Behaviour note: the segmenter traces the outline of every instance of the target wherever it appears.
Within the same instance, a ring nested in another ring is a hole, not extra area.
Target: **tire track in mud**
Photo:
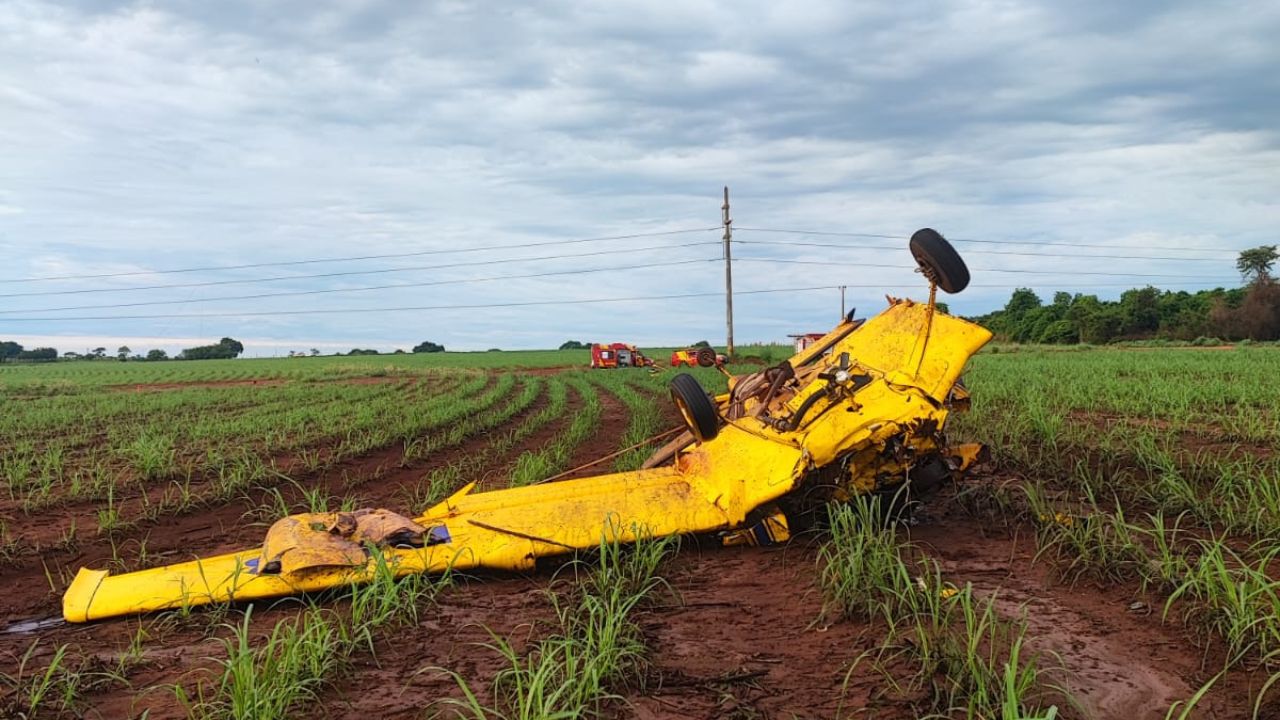
[[[413,720],[432,716],[432,710],[440,710],[445,718],[453,717],[439,701],[450,698],[461,699],[462,694],[450,671],[466,680],[485,706],[491,704],[491,683],[498,672],[509,664],[495,649],[484,646],[496,637],[504,639],[521,655],[555,625],[555,614],[547,593],[552,592],[550,575],[519,576],[479,574],[460,580],[458,585],[442,594],[435,605],[425,609],[417,625],[399,628],[379,641],[376,657],[360,656],[350,671],[323,694],[318,704],[326,717],[347,718],[358,717]]]
[[[952,512],[945,521],[912,528],[910,540],[922,544],[928,556],[938,561],[945,579],[956,584],[971,583],[979,595],[995,595],[997,610],[1007,619],[1022,619],[1026,624],[1028,649],[1042,654],[1039,666],[1053,682],[1061,683],[1084,709],[1084,717],[1110,717],[1131,720],[1161,720],[1171,703],[1189,698],[1201,684],[1187,679],[1198,675],[1199,660],[1181,632],[1128,609],[1135,596],[1120,589],[1103,589],[1082,584],[1075,587],[1058,583],[1047,563],[1034,563],[1036,548],[1034,534],[1011,538],[1001,535],[985,536],[979,523]]]
[[[1060,670],[1050,673],[1051,681],[1065,686],[1083,709],[1083,717],[1129,720],[1162,720],[1173,702],[1186,701],[1222,667],[1221,651],[1205,652],[1196,645],[1189,630],[1175,618],[1162,620],[1163,596],[1143,595],[1135,582],[1103,586],[1083,581],[1075,585],[1060,582],[1050,561],[1037,561],[1034,530],[1009,536],[1003,529],[988,528],[945,498],[929,503],[938,516],[911,529],[911,539],[938,561],[946,579],[959,585],[969,581],[980,594],[995,594],[999,611],[1007,618],[1024,620],[1028,628],[1028,648],[1043,653],[1040,664],[1042,670],[1060,664]],[[1235,669],[1223,676],[1199,704],[1193,717],[1251,719],[1254,696],[1266,678],[1266,673]]]
[[[817,583],[815,538],[799,538],[780,548],[705,548],[695,553],[683,550],[665,574],[684,600],[666,612],[646,614],[654,673],[644,690],[631,693],[623,716],[648,719],[734,717],[830,718],[839,715],[907,719],[915,716],[910,703],[887,692],[886,681],[867,664],[850,672],[851,663],[864,651],[878,651],[886,638],[884,626],[845,619],[825,627],[819,623],[823,598]],[[1063,669],[1045,676],[1069,688],[1084,714],[1060,706],[1061,717],[1118,718],[1125,720],[1161,720],[1171,703],[1189,698],[1210,675],[1178,625],[1160,625],[1159,615],[1137,614],[1129,609],[1135,597],[1121,589],[1073,588],[1055,583],[1050,567],[1034,563],[1034,538],[989,537],[981,524],[949,505],[949,498],[932,504],[945,513],[911,529],[911,539],[939,562],[947,581],[972,584],[979,594],[996,593],[998,610],[1009,619],[1024,618],[1028,625],[1028,649],[1043,653],[1040,668],[1054,668],[1059,657]],[[1247,713],[1216,717],[1249,717]]]
[[[708,537],[695,547],[685,546],[662,573],[679,596],[670,606],[641,611],[640,620],[649,644],[650,673],[642,688],[631,690],[618,716],[646,720],[698,718],[832,718],[842,714],[857,716],[881,684],[877,679],[848,672],[850,661],[869,645],[866,624],[843,621],[826,627],[819,623],[823,598],[816,584],[816,552],[805,537],[775,548],[721,547]],[[878,706],[872,717],[883,719],[909,718],[911,713]]]
[[[878,650],[885,637],[884,627],[845,619],[824,628],[816,623],[823,605],[816,572],[816,554],[802,537],[781,548],[704,548],[692,554],[686,548],[664,572],[685,603],[662,613],[647,613],[653,672],[644,690],[630,693],[623,716],[640,718],[763,717],[827,718],[841,715],[886,718],[915,717],[909,703],[885,692],[885,681],[868,667],[849,673],[850,664],[861,652]],[[1035,536],[1013,537],[989,529],[963,512],[949,495],[930,501],[924,522],[910,529],[910,539],[939,563],[947,581],[972,584],[980,595],[995,594],[1001,615],[1028,623],[1028,649],[1042,653],[1040,665],[1048,681],[1066,686],[1080,708],[1067,707],[1057,698],[1061,717],[1161,720],[1172,703],[1189,699],[1215,672],[1218,660],[1206,660],[1177,621],[1160,622],[1159,599],[1136,605],[1136,587],[1063,586],[1047,562],[1035,563]],[[1251,718],[1252,700],[1265,675],[1235,671],[1201,702],[1196,717]]]

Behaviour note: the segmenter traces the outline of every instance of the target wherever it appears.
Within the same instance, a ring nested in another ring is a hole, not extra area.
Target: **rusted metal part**
[[[269,528],[264,543],[261,573],[292,573],[310,569],[363,565],[369,559],[365,544],[382,547],[420,547],[424,546],[427,528],[407,518],[385,509],[363,509],[351,512],[306,513],[281,518]]]

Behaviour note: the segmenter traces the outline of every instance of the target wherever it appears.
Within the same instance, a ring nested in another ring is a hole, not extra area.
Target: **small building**
[[[802,334],[791,334],[787,335],[794,340],[794,349],[797,354],[806,349],[813,344],[825,337],[825,333],[806,333]]]

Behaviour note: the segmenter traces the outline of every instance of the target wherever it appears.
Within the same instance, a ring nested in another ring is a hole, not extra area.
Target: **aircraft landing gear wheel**
[[[688,428],[698,442],[704,442],[716,438],[719,430],[719,418],[711,399],[695,378],[685,372],[673,377],[670,386],[672,397]]]
[[[954,247],[938,232],[929,228],[917,230],[912,236],[909,243],[910,250],[924,274],[941,289],[950,294],[961,292],[969,284],[970,275],[966,265]]]

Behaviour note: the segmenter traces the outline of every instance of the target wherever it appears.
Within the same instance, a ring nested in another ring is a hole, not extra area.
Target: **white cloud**
[[[1134,249],[1197,247],[1231,251],[1270,241],[1280,218],[1277,131],[1280,10],[1273,4],[1152,4],[996,2],[923,4],[640,2],[503,8],[459,2],[414,7],[378,2],[235,4],[193,2],[103,7],[18,0],[0,5],[0,241],[8,250],[0,279],[446,249],[714,225],[719,217],[719,186],[730,184],[739,225],[862,231],[903,235],[927,224],[955,237],[1080,242]],[[315,338],[306,347],[399,346],[429,339],[464,348],[548,346],[585,334],[669,342],[720,336],[721,301],[707,300],[408,313],[61,322],[41,326],[0,320],[0,337],[37,331],[142,338],[234,335],[252,347],[281,338]],[[716,291],[721,270],[708,265],[232,303],[207,300],[223,295],[383,284],[378,276],[105,294],[0,299],[0,311],[151,299],[183,303],[91,314],[459,305]],[[760,340],[829,320],[832,292],[741,297],[739,337]],[[900,294],[917,280],[908,270],[743,263],[737,288],[889,283]],[[742,256],[908,263],[906,253],[743,245]],[[404,260],[166,276],[161,281],[216,280],[432,263]],[[582,259],[396,274],[405,282],[587,266]],[[1115,260],[1110,269],[1235,278],[1230,260],[1204,265]],[[1087,285],[1083,277],[991,273],[974,285],[1030,284],[1045,291]],[[1003,301],[1008,288],[973,288],[952,306],[981,312]],[[1032,268],[1036,259],[971,253],[975,268]],[[158,283],[144,276],[38,286],[70,290]],[[715,247],[698,245],[639,255],[656,260],[716,256]],[[889,289],[866,288],[856,302],[866,307]],[[498,259],[514,253],[490,252],[435,260]],[[1041,258],[1064,272],[1089,265]],[[0,285],[0,295],[38,287]],[[680,245],[688,235],[651,243]]]

